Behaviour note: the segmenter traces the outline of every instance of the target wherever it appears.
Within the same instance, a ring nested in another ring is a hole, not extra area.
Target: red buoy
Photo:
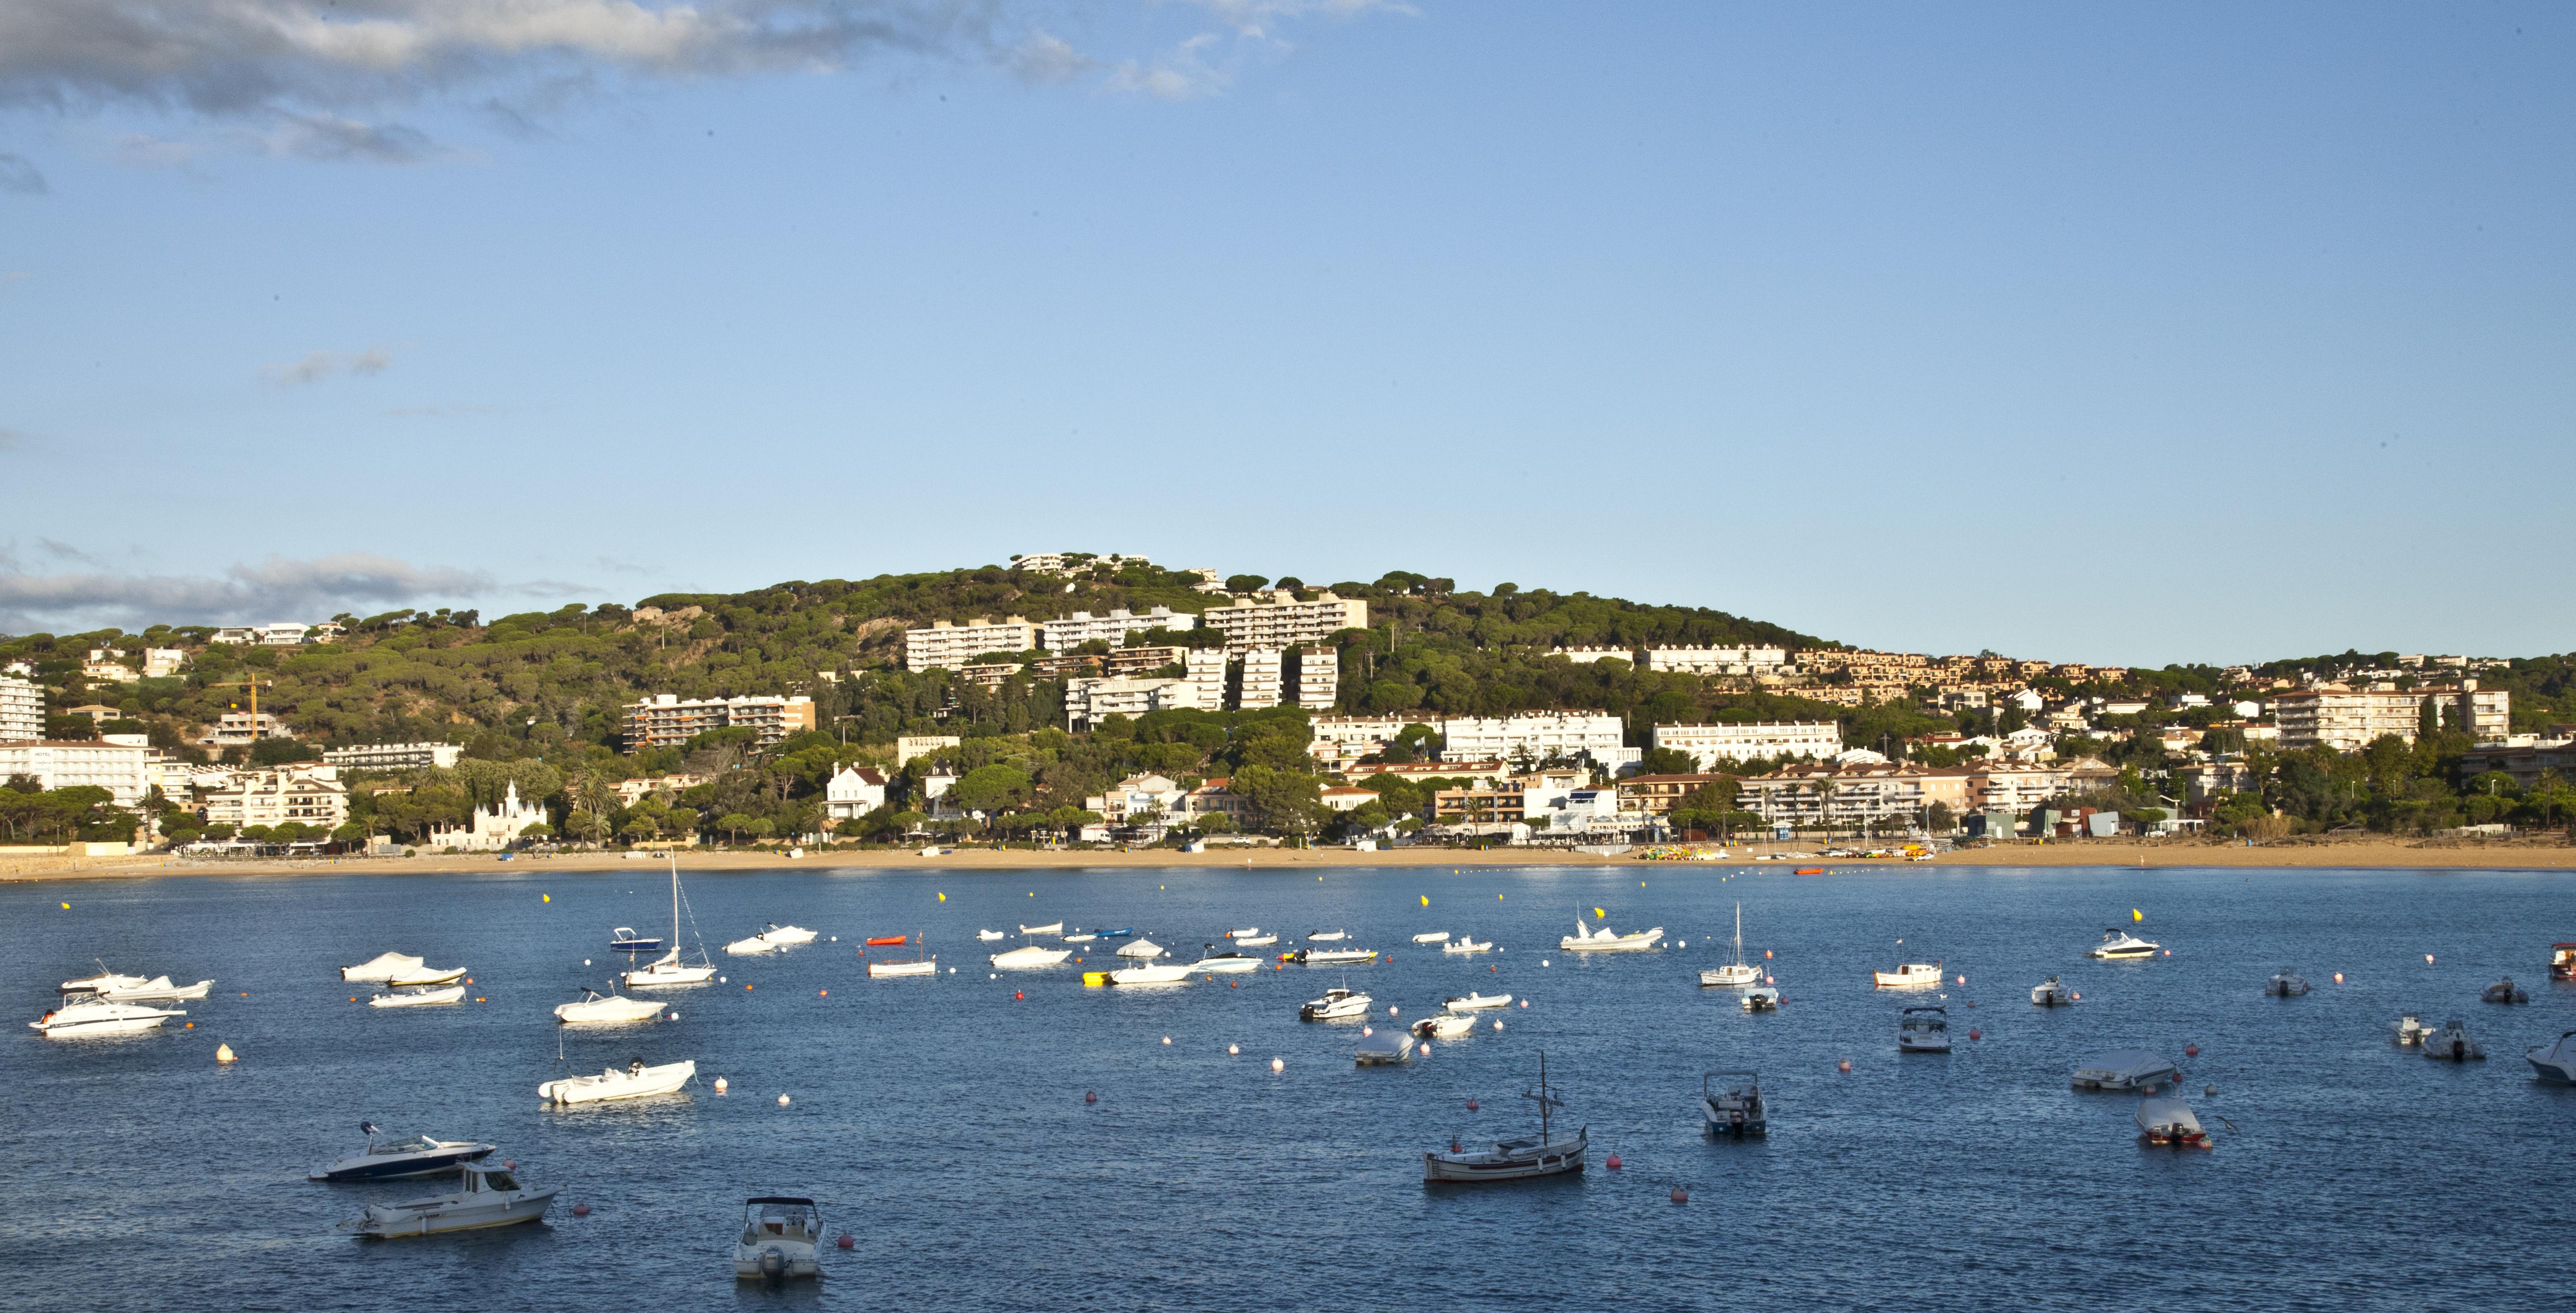
[[[1837,1068],[1842,1072],[1849,1073],[1853,1066],[1848,1058],[1840,1060]]]
[[[575,1216],[587,1216],[591,1211],[590,1206],[586,1203],[578,1203],[573,1207],[572,1211]]]
[[[1085,1098],[1086,1104],[1096,1104],[1098,1097],[1095,1091],[1086,1091]]]
[[[1478,1111],[1480,1106],[1478,1101],[1471,1097],[1467,1102],[1466,1106],[1469,1111]]]
[[[1614,1153],[1607,1157],[1605,1165],[1608,1169],[1619,1170],[1622,1166],[1622,1161],[1618,1155]]]
[[[2197,1044],[2186,1044],[2185,1052],[2187,1057],[2196,1057],[2199,1051]]]
[[[1020,1000],[1024,1000],[1024,992],[1019,991],[1015,991],[1014,996],[1015,1001]]]
[[[1676,1185],[1670,1192],[1670,1200],[1676,1204],[1686,1204],[1689,1200],[1689,1196],[1686,1190]]]
[[[855,1244],[854,1238],[850,1233],[844,1232],[837,1237],[836,1242],[837,1247],[844,1249],[853,1249]]]
[[[1969,1037],[1972,1041],[1981,1039],[1981,1031],[1977,1028],[1972,1027],[1969,1033]]]

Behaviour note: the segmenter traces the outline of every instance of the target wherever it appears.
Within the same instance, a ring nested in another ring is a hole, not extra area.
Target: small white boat
[[[2157,943],[2145,940],[2115,928],[2105,928],[2103,942],[2090,949],[2088,955],[2097,960],[2131,960],[2152,958],[2162,947]]]
[[[1946,1009],[1938,1006],[1916,1006],[1903,1009],[1897,1039],[1900,1052],[1945,1053],[1951,1052],[1951,1042],[1948,1034]]]
[[[1444,1013],[1429,1014],[1414,1021],[1409,1028],[1412,1034],[1427,1038],[1450,1039],[1463,1037],[1473,1033],[1478,1022],[1471,1013]]]
[[[1362,1037],[1354,1047],[1355,1066],[1396,1065],[1409,1061],[1413,1055],[1413,1037],[1407,1032],[1391,1028],[1384,1031],[1375,1031]]]
[[[1701,1108],[1705,1135],[1730,1135],[1738,1137],[1767,1134],[1767,1111],[1756,1073],[1749,1070],[1704,1072]]]
[[[584,987],[582,999],[559,1005],[552,1012],[561,1024],[618,1024],[653,1020],[660,1015],[660,1004],[654,1001],[613,994],[602,994]]]
[[[1255,947],[1275,945],[1280,937],[1275,933],[1268,934],[1239,936],[1234,937],[1235,944],[1239,947]]]
[[[646,966],[623,972],[621,978],[627,988],[659,988],[701,985],[710,982],[716,974],[716,968],[709,964],[693,966],[684,964],[676,947]]]
[[[1247,927],[1238,929],[1231,929],[1224,933],[1227,939],[1249,939],[1260,934],[1259,927]]]
[[[390,980],[395,975],[419,970],[426,961],[421,957],[388,951],[360,964],[340,968],[343,981],[360,982],[382,982]]]
[[[389,977],[385,982],[389,987],[398,989],[409,987],[447,985],[462,980],[470,968],[462,967],[446,970],[424,967],[415,970],[397,973]]]
[[[1093,933],[1084,932],[1067,934],[1062,936],[1063,941],[1069,943],[1089,943],[1094,942],[1100,937]]]
[[[391,993],[373,995],[367,1003],[371,1008],[396,1008],[455,1004],[461,1002],[466,992],[462,983],[442,986],[434,986],[399,989]]]
[[[1198,961],[1190,965],[1189,970],[1214,974],[1238,974],[1256,971],[1265,964],[1265,959],[1258,956],[1236,952],[1217,953],[1209,951]]]
[[[1347,939],[1349,933],[1345,930],[1336,929],[1329,931],[1322,931],[1310,933],[1306,938],[1308,942],[1339,942]]]
[[[1116,956],[1124,959],[1139,960],[1148,960],[1162,956],[1166,950],[1148,939],[1139,938],[1121,946],[1116,951]]]
[[[203,1000],[207,997],[213,980],[202,980],[186,986],[175,985],[168,976],[160,976],[131,986],[105,986],[96,991],[96,996],[107,1001],[141,1003]]]
[[[1763,975],[1761,968],[1746,962],[1743,952],[1741,928],[1741,903],[1736,904],[1736,923],[1734,939],[1734,960],[1728,964],[1702,970],[1698,975],[1702,987],[1743,987],[1761,984]]]
[[[1761,986],[1747,990],[1742,999],[1743,1010],[1749,1013],[1755,1012],[1776,1011],[1781,1003],[1781,993],[1776,987]]]
[[[2540,1079],[2557,1083],[2576,1084],[2576,1031],[2567,1031],[2553,1045],[2528,1049],[2525,1056]]]
[[[2134,1116],[2142,1142],[2152,1145],[2180,1148],[2210,1148],[2208,1134],[2188,1104],[2180,1097],[2167,1095],[2144,1098]]]
[[[783,926],[770,922],[762,937],[781,945],[795,945],[813,942],[818,936],[818,931],[793,925]]]
[[[2441,1031],[2426,1035],[2420,1042],[2425,1057],[2460,1062],[2485,1059],[2483,1049],[2467,1033],[2461,1020],[2452,1019],[2445,1022]]]
[[[167,1018],[187,1016],[186,1011],[160,1009],[140,1004],[87,998],[68,1002],[44,1014],[28,1026],[51,1038],[130,1033],[160,1029]]]
[[[94,958],[94,963],[100,966],[100,972],[92,976],[65,981],[58,986],[58,993],[99,993],[107,989],[139,986],[146,983],[146,977],[119,974],[105,968],[103,963]]]
[[[867,965],[867,973],[870,978],[894,978],[924,976],[935,976],[937,972],[936,957],[926,957],[917,960],[907,961],[883,961],[871,960]]]
[[[540,1099],[557,1106],[649,1097],[675,1092],[692,1079],[697,1071],[693,1060],[649,1066],[637,1058],[624,1068],[607,1068],[600,1075],[572,1077],[545,1082],[536,1087]]]
[[[1311,967],[1356,965],[1373,962],[1378,955],[1375,950],[1359,949],[1303,949],[1288,955],[1288,960]]]
[[[1450,938],[1449,932],[1443,931],[1416,934],[1411,937],[1412,942],[1419,944],[1444,943]]]
[[[2508,976],[2486,987],[2481,994],[2482,1001],[2491,1003],[2522,1004],[2530,1002],[2529,993],[2518,985]]]
[[[724,944],[722,951],[732,955],[760,955],[779,951],[785,946],[769,939],[764,935],[755,935]]]
[[[2115,1091],[2142,1091],[2179,1079],[2179,1069],[2171,1062],[2149,1052],[2134,1050],[2117,1050],[2099,1055],[2076,1069],[2071,1076],[2071,1087],[2082,1090]]]
[[[1614,951],[1644,951],[1657,948],[1665,933],[1662,926],[1622,935],[1606,925],[1596,931],[1586,925],[1578,914],[1575,921],[1576,934],[1560,938],[1560,948],[1565,951],[1584,952]]]
[[[1513,1003],[1513,996],[1507,993],[1488,997],[1472,991],[1469,995],[1450,997],[1444,1001],[1444,1007],[1451,1012],[1469,1012],[1507,1008]]]
[[[2396,1043],[2402,1046],[2412,1046],[2420,1044],[2422,1040],[2436,1032],[2438,1028],[2422,1021],[2415,1015],[2410,1014],[2401,1017],[2394,1025]]]
[[[1060,921],[1046,925],[1034,926],[1023,924],[1018,928],[1022,935],[1035,935],[1039,934],[1060,935],[1064,928],[1064,924]]]
[[[1299,1020],[1309,1022],[1355,1019],[1369,1015],[1373,1002],[1372,997],[1364,992],[1356,992],[1345,987],[1328,989],[1323,996],[1305,1003],[1299,1008]]]
[[[1547,1082],[1542,1052],[1539,1085],[1522,1096],[1538,1103],[1541,1120],[1540,1134],[1535,1138],[1501,1141],[1488,1151],[1467,1151],[1453,1142],[1450,1151],[1424,1153],[1424,1180],[1426,1184],[1497,1182],[1583,1172],[1588,1154],[1588,1128],[1569,1138],[1559,1139],[1552,1132],[1551,1112],[1564,1106]]]
[[[524,1189],[510,1170],[461,1163],[465,1187],[457,1193],[398,1203],[370,1205],[353,1228],[361,1235],[378,1238],[418,1236],[540,1221],[560,1188]]]
[[[1112,971],[1107,975],[1112,984],[1121,985],[1176,983],[1188,980],[1194,970],[1188,964],[1172,963],[1161,964],[1141,963],[1135,966]]]
[[[2059,977],[2053,975],[2030,991],[2031,1003],[2036,1006],[2051,1007],[2071,1005],[2075,1000],[2074,993],[2062,984]]]
[[[978,934],[979,940],[986,942],[998,941],[1007,938],[1007,933],[985,929],[979,929]]]
[[[1071,957],[1072,949],[1053,949],[1032,945],[1028,945],[992,955],[988,958],[994,967],[1002,969],[1036,969],[1059,965]]]
[[[817,1205],[809,1198],[777,1196],[747,1199],[745,1223],[733,1256],[736,1279],[781,1282],[793,1278],[820,1278],[819,1250],[823,1229]]]
[[[2295,997],[2309,993],[2312,987],[2309,982],[2292,968],[2285,967],[2266,981],[2264,991],[2268,996],[2285,997]]]
[[[1492,951],[1494,944],[1490,941],[1478,942],[1469,937],[1463,937],[1443,945],[1442,953],[1452,955],[1465,955]]]
[[[1942,983],[1944,962],[1937,960],[1930,963],[1902,963],[1893,971],[1872,970],[1873,985],[1880,988],[1917,988],[1937,986]]]
[[[309,1173],[309,1181],[337,1183],[415,1178],[453,1173],[463,1164],[480,1160],[494,1151],[495,1145],[472,1141],[444,1141],[422,1135],[378,1145],[374,1137],[382,1132],[371,1122],[361,1122],[360,1129],[369,1137],[367,1147],[361,1154],[339,1159]]]

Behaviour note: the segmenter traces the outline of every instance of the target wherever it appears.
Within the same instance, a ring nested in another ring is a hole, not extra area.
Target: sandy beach
[[[2419,869],[2576,869],[2576,846],[2562,841],[2417,841],[2375,837],[2284,842],[2252,847],[2216,841],[2111,839],[2012,844],[1943,854],[1926,863],[1841,859],[1798,861],[1797,867],[1823,866],[1828,871],[1934,866],[2045,867],[2155,866],[2160,867]],[[700,872],[767,870],[790,866],[1009,870],[1120,867],[1481,867],[1617,865],[1687,869],[1690,864],[1551,849],[1488,849],[1406,848],[1364,853],[1340,848],[1229,848],[1195,854],[1166,849],[1119,851],[1001,850],[967,847],[928,857],[911,850],[813,850],[796,859],[774,850],[680,849],[679,865]],[[239,876],[368,873],[418,875],[497,870],[605,871],[660,863],[655,855],[606,852],[524,856],[502,864],[492,855],[302,859],[205,859],[155,855],[122,858],[0,857],[0,882],[191,875]],[[1774,844],[1729,847],[1729,863],[1772,854]],[[1778,844],[1780,853],[1805,851]]]

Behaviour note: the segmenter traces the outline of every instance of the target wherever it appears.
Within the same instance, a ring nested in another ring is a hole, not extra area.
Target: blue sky
[[[364,0],[369,22],[317,29],[299,0],[244,0],[277,22],[253,32],[188,25],[184,0],[126,0],[166,22],[151,56],[122,61],[77,0],[16,0],[0,33],[0,629],[468,604],[501,610],[999,561],[1014,552],[1084,548],[1319,581],[1403,570],[1722,608],[1867,646],[2145,664],[2384,649],[2519,655],[2573,649],[2570,196],[2576,16],[2551,6],[1603,6],[1282,0],[946,5],[777,0],[738,25],[675,34],[671,11],[586,0]]]

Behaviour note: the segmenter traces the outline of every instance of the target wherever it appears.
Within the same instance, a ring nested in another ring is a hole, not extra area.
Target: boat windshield
[[[522,1189],[512,1173],[506,1170],[492,1170],[481,1173],[484,1189],[495,1191],[516,1191]]]
[[[380,1154],[399,1154],[431,1151],[441,1147],[437,1142],[427,1136],[416,1136],[409,1138],[387,1143],[377,1147],[374,1152]]]
[[[808,1206],[769,1204],[760,1207],[753,1220],[751,1229],[764,1234],[777,1235],[812,1234],[818,1229],[817,1211]]]

